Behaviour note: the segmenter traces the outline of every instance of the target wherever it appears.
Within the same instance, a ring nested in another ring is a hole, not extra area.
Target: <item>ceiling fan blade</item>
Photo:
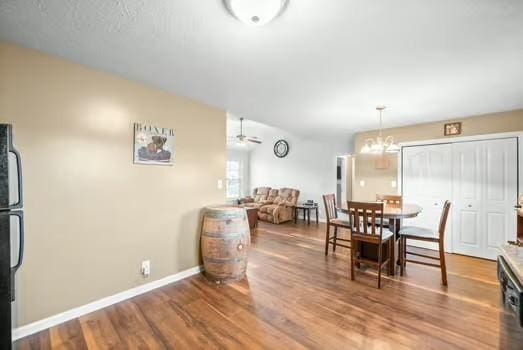
[[[257,143],[257,144],[261,144],[263,142],[259,140],[252,139],[248,138],[250,139],[246,139],[250,142]]]

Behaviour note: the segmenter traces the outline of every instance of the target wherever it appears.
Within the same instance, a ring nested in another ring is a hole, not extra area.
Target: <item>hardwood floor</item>
[[[376,289],[375,271],[357,272],[357,281],[351,281],[348,250],[338,248],[336,253],[324,256],[324,226],[297,224],[275,225],[260,223],[252,241],[247,279],[231,285],[212,285],[201,274],[87,315],[18,341],[18,349],[188,349],[205,348],[302,349],[306,348],[339,349],[523,349],[523,328],[517,327],[514,316],[504,312],[500,305],[495,262],[455,255],[447,255],[449,288],[441,286],[439,269],[408,263],[405,276],[383,277],[381,290]]]

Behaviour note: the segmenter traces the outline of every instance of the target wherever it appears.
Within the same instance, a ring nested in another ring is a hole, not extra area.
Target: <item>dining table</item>
[[[404,203],[400,205],[384,205],[383,214],[383,219],[389,221],[389,229],[394,235],[394,242],[392,250],[393,259],[389,259],[389,272],[391,275],[395,275],[395,261],[399,264],[398,250],[396,246],[397,241],[399,238],[399,233],[402,223],[402,219],[405,219],[417,217],[422,211],[422,207],[416,204]],[[367,243],[362,243],[359,248],[361,256],[368,259],[377,260],[378,249],[375,245]],[[346,206],[344,207],[338,207],[336,211],[348,215],[348,210]]]

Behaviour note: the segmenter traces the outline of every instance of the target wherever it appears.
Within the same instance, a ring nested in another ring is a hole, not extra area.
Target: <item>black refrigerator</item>
[[[24,234],[22,182],[22,172],[20,155],[13,146],[12,133],[12,126],[8,124],[0,124],[0,349],[12,349],[12,303],[15,298],[15,273],[22,263]]]

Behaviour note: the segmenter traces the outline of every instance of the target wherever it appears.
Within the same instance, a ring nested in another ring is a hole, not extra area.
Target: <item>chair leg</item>
[[[447,286],[447,279],[446,264],[445,259],[444,244],[442,240],[440,240],[439,243],[440,264],[440,265],[442,280],[442,284],[445,286]]]
[[[391,259],[394,263],[394,256],[392,256],[392,246],[394,243],[394,239],[390,239],[388,245],[387,243],[387,248],[389,251],[389,266]],[[391,276],[390,270],[387,266],[387,276]],[[396,266],[392,266],[392,268],[396,268]]]
[[[336,225],[334,228],[334,233],[333,248],[333,252],[337,251],[336,250],[337,242],[337,236],[338,228]]]
[[[407,239],[405,236],[403,244],[403,254],[404,258],[403,262],[404,266],[404,269],[406,269],[407,251]]]
[[[382,258],[382,243],[381,240],[379,245],[378,252],[378,289],[382,288],[381,287],[381,282]]]
[[[325,241],[325,256],[329,255],[328,254],[329,240],[330,230],[330,226],[327,222],[326,236]]]
[[[354,274],[355,266],[355,265],[356,247],[351,240],[351,249],[350,247],[351,253],[351,280],[355,280],[355,272]]]
[[[404,237],[400,237],[399,247],[400,265],[400,276],[403,276],[404,270],[404,239],[405,239]]]

